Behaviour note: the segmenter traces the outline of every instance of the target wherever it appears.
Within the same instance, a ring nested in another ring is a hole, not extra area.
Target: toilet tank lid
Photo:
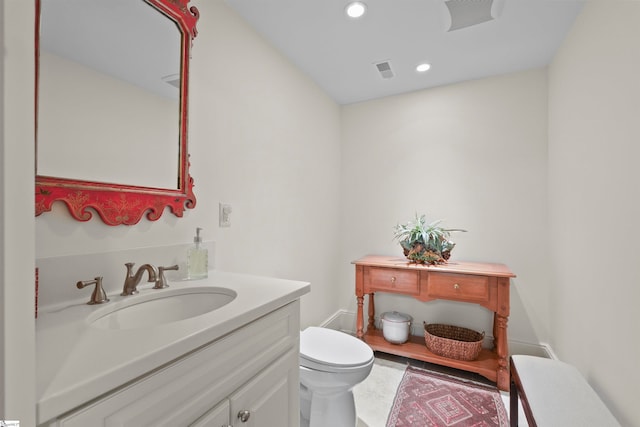
[[[326,328],[316,327],[310,327],[301,332],[300,337],[300,356],[303,358],[328,365],[348,367],[362,365],[370,361],[373,357],[373,351],[366,343],[352,336],[342,332]]]

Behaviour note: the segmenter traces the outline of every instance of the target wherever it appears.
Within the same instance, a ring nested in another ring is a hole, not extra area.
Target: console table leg
[[[362,339],[364,335],[363,326],[363,308],[364,296],[357,296],[357,315],[356,322],[357,320],[356,330],[356,334],[357,338]]]
[[[368,330],[372,330],[376,329],[375,324],[375,308],[374,297],[374,293],[370,293],[369,295],[368,316]]]
[[[494,339],[493,346],[493,350],[497,352],[497,344],[498,338],[497,340],[498,334],[498,329],[497,325],[498,325],[497,317],[497,313],[493,312],[493,327],[492,331]]]
[[[497,385],[500,390],[509,390],[510,382],[508,366],[508,360],[507,325],[508,319],[507,317],[496,313],[494,316],[494,326],[495,334],[494,338],[497,356],[498,357],[497,380]]]

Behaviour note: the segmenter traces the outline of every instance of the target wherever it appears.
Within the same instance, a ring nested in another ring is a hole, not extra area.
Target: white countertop
[[[94,311],[126,299],[142,297],[148,293],[166,291],[149,289],[151,285],[139,286],[140,294],[132,296],[109,295],[110,302],[100,305],[75,304],[52,312],[39,312],[36,325],[37,375],[37,424],[43,423],[185,354],[201,346],[211,342],[280,307],[299,298],[310,291],[310,284],[305,282],[211,271],[207,279],[192,281],[170,282],[170,291],[179,288],[221,287],[230,289],[237,293],[237,297],[225,306],[206,314],[172,323],[144,328],[111,330],[93,327],[86,320]]]

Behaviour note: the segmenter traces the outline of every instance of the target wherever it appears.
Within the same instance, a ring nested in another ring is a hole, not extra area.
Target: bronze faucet
[[[130,262],[125,264],[127,271],[124,283],[123,292],[120,294],[123,296],[132,295],[138,293],[137,286],[140,282],[145,270],[148,274],[148,282],[156,282],[158,274],[156,268],[150,264],[144,264],[139,267],[135,274],[133,274],[132,270],[135,263]]]
[[[178,270],[180,266],[176,265],[166,267],[162,266],[158,267],[158,272],[157,279],[153,288],[154,289],[162,289],[170,286],[166,283],[166,278],[164,274],[165,271],[172,270]]]
[[[102,283],[103,277],[99,276],[90,281],[78,281],[76,285],[78,289],[82,289],[86,286],[95,285],[93,292],[89,301],[87,304],[91,305],[104,303],[109,302],[109,300],[103,288]]]

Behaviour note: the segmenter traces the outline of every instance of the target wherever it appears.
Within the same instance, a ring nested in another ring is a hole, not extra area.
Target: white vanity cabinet
[[[227,334],[204,346],[189,352],[182,357],[163,366],[150,367],[150,372],[45,424],[50,427],[85,427],[102,426],[115,427],[172,426],[220,427],[233,426],[294,427],[299,425],[299,300],[288,304]]]

